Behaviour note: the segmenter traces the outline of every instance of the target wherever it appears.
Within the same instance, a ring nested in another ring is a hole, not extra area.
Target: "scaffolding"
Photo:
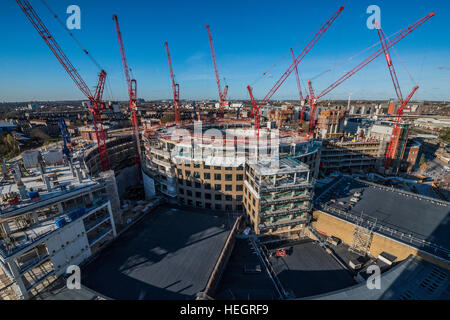
[[[351,245],[348,250],[359,255],[364,256],[368,254],[373,234],[373,230],[376,225],[377,219],[372,217],[366,216],[361,212],[361,216],[357,219],[356,224],[354,228],[352,241],[352,245]],[[367,218],[367,220],[364,219]]]

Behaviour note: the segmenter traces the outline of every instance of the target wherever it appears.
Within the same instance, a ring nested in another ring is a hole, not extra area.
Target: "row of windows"
[[[232,195],[228,195],[216,194],[214,196],[214,200],[218,201],[222,201],[223,200],[223,196],[225,197],[225,201],[232,201],[233,199]],[[212,200],[212,194],[210,193],[204,193],[204,198],[208,200]],[[200,192],[195,192],[195,196],[198,200],[202,198],[202,193]],[[190,190],[186,190],[186,195],[190,197],[193,197],[194,193]],[[243,200],[243,196],[241,195],[236,195],[236,201],[240,202],[241,201]],[[179,194],[184,195],[185,193],[183,188],[179,188]]]
[[[192,183],[192,181],[186,180],[185,183],[187,187],[191,187],[193,186],[198,189],[200,189],[203,184],[204,188],[204,189],[208,190],[212,190],[212,185],[209,183],[204,183],[204,184],[197,182]],[[226,184],[224,189],[226,191],[233,191],[233,185],[229,184]],[[214,184],[214,190],[219,191],[223,190],[222,189],[222,185],[220,184]],[[243,191],[243,185],[236,185],[235,191]],[[183,185],[183,179],[178,179],[178,181],[179,185]],[[180,191],[180,193],[184,193],[182,192]],[[182,190],[182,188],[179,189]]]
[[[220,210],[233,211],[233,206],[230,204],[223,205],[217,203],[213,205],[213,204],[209,202],[205,202],[204,207],[202,202],[200,201],[196,201],[195,204],[196,207],[210,209]],[[194,205],[194,201],[190,199],[187,199],[187,204],[192,206]],[[241,205],[236,205],[236,209],[237,211],[241,211],[243,210],[243,206]],[[184,202],[185,202],[185,198],[180,196],[179,201]]]
[[[221,170],[223,169],[227,171],[232,171],[233,169],[233,167],[224,167],[224,168],[220,166],[213,166],[213,169],[216,170]],[[194,168],[201,168],[201,165],[199,164],[194,163],[192,166]],[[212,166],[207,165],[203,165],[203,169],[207,170],[212,168],[210,167]],[[237,166],[236,170],[243,170],[243,166],[242,165],[238,167]],[[191,167],[191,164],[189,163],[184,163],[184,166],[187,167]]]
[[[199,179],[201,178],[201,173],[197,171],[194,171],[192,175],[190,170],[185,170],[185,176],[186,178],[193,177]],[[214,180],[218,181],[222,180],[222,174],[218,173],[214,173]],[[211,178],[211,173],[205,172],[203,174],[203,179],[206,180],[210,180]],[[233,181],[233,175],[231,174],[225,174],[225,181]],[[238,181],[242,181],[243,179],[243,174],[237,174],[236,176],[236,180]],[[182,177],[183,173],[182,169],[177,169],[177,174]]]

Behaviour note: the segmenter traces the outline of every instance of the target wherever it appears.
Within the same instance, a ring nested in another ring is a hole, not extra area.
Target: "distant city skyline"
[[[291,0],[280,3],[273,1],[229,1],[225,7],[220,1],[160,1],[90,1],[46,0],[63,21],[69,16],[66,12],[68,6],[74,4],[81,8],[81,30],[72,31],[108,73],[108,80],[104,100],[127,100],[127,93],[112,14],[118,14],[129,65],[138,83],[138,96],[146,100],[171,100],[171,90],[164,41],[168,41],[176,80],[180,85],[181,100],[218,100],[218,95],[205,24],[210,24],[222,85],[229,84],[229,96],[231,100],[249,100],[246,85],[251,85],[256,99],[262,99],[291,63],[290,46],[298,54],[312,36],[323,23],[342,5],[346,8],[299,65],[303,94],[307,80],[312,80],[314,89],[319,92],[366,57],[368,52],[347,60],[378,41],[377,32],[367,28],[366,22],[370,14],[366,13],[367,6],[374,4],[380,6],[382,27],[388,36],[432,12],[437,14],[390,50],[404,96],[408,95],[414,85],[420,85],[412,100],[450,100],[450,42],[446,36],[450,31],[447,19],[450,12],[450,1],[398,1],[394,3],[386,1],[343,1],[339,3],[322,0],[312,4]],[[6,32],[3,37],[0,55],[0,101],[9,102],[80,100],[85,99],[13,0],[0,3],[0,23]],[[388,100],[396,97],[384,57],[381,56],[322,99],[329,100],[346,100],[351,93],[351,100]],[[30,1],[60,45],[91,88],[95,86],[98,70],[62,28],[40,1]],[[272,100],[298,100],[298,93],[295,79],[292,74],[274,96]]]

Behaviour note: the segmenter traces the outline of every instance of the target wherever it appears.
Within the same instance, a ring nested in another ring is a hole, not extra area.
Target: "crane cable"
[[[312,80],[316,79],[329,72],[349,62],[358,56],[362,54],[372,48],[380,44],[380,41],[379,41],[366,48],[346,59],[341,62],[337,63],[333,66],[317,74],[310,79],[311,80]],[[393,34],[385,38],[389,39],[400,33],[401,29]]]
[[[104,70],[101,66],[93,57],[83,46],[81,43],[75,36],[67,27],[61,20],[57,14],[50,7],[45,0],[41,0],[41,1],[63,28],[67,31],[69,35],[77,44],[80,48],[90,59],[97,67],[100,70]]]

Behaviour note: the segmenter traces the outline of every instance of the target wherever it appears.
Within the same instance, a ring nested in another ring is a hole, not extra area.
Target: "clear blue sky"
[[[356,0],[348,1],[318,0],[314,1],[298,0],[267,1],[263,0],[192,1],[132,0],[46,0],[65,22],[67,5],[76,4],[81,8],[82,28],[73,32],[108,73],[112,95],[106,91],[105,99],[126,100],[127,93],[112,14],[116,13],[119,17],[129,64],[138,83],[138,95],[145,99],[171,99],[170,79],[163,41],[169,42],[176,79],[180,84],[181,99],[218,99],[205,24],[210,24],[221,78],[226,77],[230,99],[248,99],[246,85],[252,84],[257,99],[262,98],[290,64],[289,48],[294,47],[313,32],[343,4],[345,9],[330,28],[300,64],[300,74],[304,82],[378,41],[377,32],[366,28],[367,6],[374,4],[380,6],[382,26],[387,35],[393,33],[433,11],[435,16],[397,44],[395,49],[401,60],[391,51],[404,95],[408,94],[415,82],[420,87],[414,98],[423,99],[450,100],[450,0],[433,1],[411,0],[404,1]],[[79,99],[84,98],[13,0],[3,0],[0,4],[0,23],[2,34],[0,53],[0,101]],[[382,56],[323,98],[347,98],[350,92],[354,98],[371,99],[387,99],[396,97],[385,62]],[[39,0],[29,0],[91,88],[96,84],[98,70],[76,45]],[[323,89],[367,55],[363,55],[313,80],[317,92]],[[298,97],[295,79],[292,75],[272,99],[294,99]],[[306,43],[296,46],[297,54]],[[261,77],[267,70],[269,76]],[[413,83],[406,70],[413,76]]]

